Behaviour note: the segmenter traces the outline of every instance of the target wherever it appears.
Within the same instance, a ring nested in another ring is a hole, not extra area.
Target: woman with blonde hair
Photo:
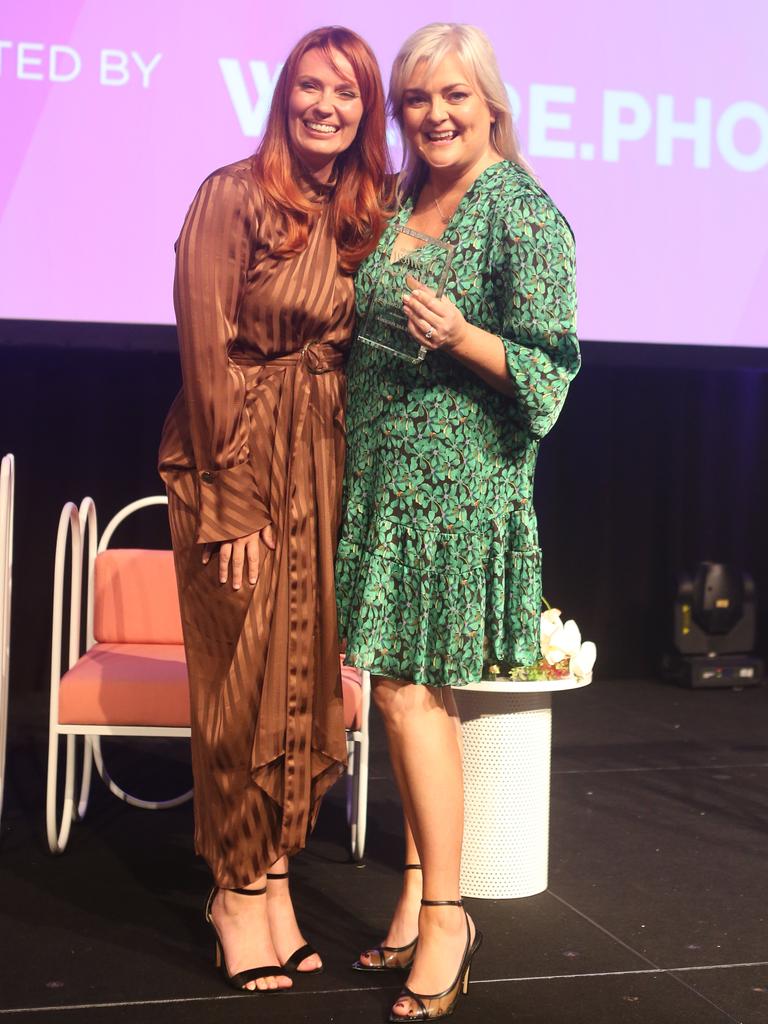
[[[159,466],[166,483],[190,685],[196,850],[208,861],[215,881],[204,913],[215,934],[217,963],[233,988],[276,993],[293,984],[288,973],[321,971],[323,962],[299,931],[288,888],[287,859],[304,846],[324,794],[342,772],[346,757],[333,565],[339,520],[344,450],[345,361],[354,323],[353,270],[375,245],[387,218],[384,190],[387,174],[383,88],[374,54],[360,37],[343,27],[308,32],[293,48],[279,76],[263,141],[255,156],[215,171],[199,188],[178,239],[174,294],[184,386],[165,420]]]
[[[341,634],[347,638],[347,662],[372,671],[375,701],[385,721],[392,763],[404,807],[406,868],[402,891],[383,944],[361,955],[356,968],[371,971],[410,968],[407,982],[389,1020],[438,1018],[453,1012],[482,939],[459,899],[459,873],[463,825],[463,798],[460,729],[451,687],[482,679],[484,659],[527,665],[539,658],[540,554],[531,495],[538,443],[555,422],[580,360],[575,330],[574,246],[569,225],[527,169],[516,143],[508,100],[490,43],[479,28],[439,23],[417,31],[403,44],[392,69],[389,104],[403,136],[405,159],[399,209],[356,275],[356,301],[362,327],[349,363],[348,453],[337,579]],[[411,276],[402,302],[407,332],[396,346],[376,344],[377,323],[392,323],[379,282],[402,260],[413,266],[423,247],[427,263],[439,251],[453,255],[442,294]]]

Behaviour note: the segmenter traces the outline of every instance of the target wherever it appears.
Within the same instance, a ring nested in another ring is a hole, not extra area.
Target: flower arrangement
[[[486,664],[483,677],[490,680],[499,679],[522,681],[547,681],[573,677],[579,680],[591,681],[593,668],[596,660],[596,645],[590,641],[582,642],[580,630],[574,620],[561,621],[561,610],[547,606],[541,617],[541,659],[529,666],[511,666],[504,662]]]

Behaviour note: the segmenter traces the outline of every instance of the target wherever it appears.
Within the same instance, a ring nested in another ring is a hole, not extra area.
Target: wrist
[[[465,321],[456,335],[454,340],[446,343],[445,347],[451,354],[460,355],[466,349],[471,340],[472,329],[470,325]]]

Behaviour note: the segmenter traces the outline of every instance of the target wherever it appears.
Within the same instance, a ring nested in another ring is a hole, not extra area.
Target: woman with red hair
[[[199,188],[178,239],[174,294],[184,386],[167,416],[160,449],[160,472],[166,484],[190,683],[196,850],[209,862],[215,882],[206,906],[206,919],[215,931],[217,962],[234,988],[275,993],[291,986],[290,972],[321,971],[321,959],[300,934],[288,889],[287,858],[304,846],[323,795],[343,771],[346,757],[333,572],[344,457],[345,360],[354,324],[353,270],[375,246],[385,224],[387,165],[383,87],[374,54],[360,36],[335,26],[309,32],[292,50],[278,78],[265,135],[255,156],[215,171]]]

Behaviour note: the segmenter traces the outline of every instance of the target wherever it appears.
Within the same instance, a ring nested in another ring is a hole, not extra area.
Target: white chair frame
[[[68,669],[76,663],[80,654],[83,567],[86,567],[87,589],[85,607],[85,650],[90,649],[96,641],[93,634],[94,570],[96,555],[107,548],[116,529],[129,516],[146,507],[167,504],[167,496],[152,496],[135,501],[126,506],[111,519],[98,542],[96,507],[91,497],[84,498],[79,508],[69,501],[62,510],[58,527],[55,564],[51,659],[50,721],[46,810],[46,824],[49,849],[55,854],[64,852],[68,842],[72,823],[83,819],[87,811],[93,766],[111,793],[128,804],[145,809],[165,809],[180,805],[193,797],[192,789],[170,800],[148,801],[131,795],[112,779],[105,766],[101,743],[102,736],[163,737],[190,737],[190,727],[61,725],[58,721],[59,691],[61,676],[64,582],[68,541],[71,554]],[[359,862],[364,856],[367,815],[369,744],[370,675],[363,671],[360,728],[346,730],[348,759],[347,778],[347,821],[350,828],[350,846],[353,859]],[[57,810],[59,739],[66,736],[65,778],[63,802],[60,817]],[[82,735],[84,742],[80,788],[76,799],[76,741]]]
[[[11,606],[13,555],[14,498],[15,480],[15,462],[13,454],[6,454],[0,463],[0,820],[2,815],[5,780],[9,686]]]
[[[135,807],[154,810],[175,807],[191,799],[192,789],[167,801],[150,801],[131,795],[111,778],[105,765],[101,744],[102,736],[161,737],[189,738],[190,727],[118,726],[75,724],[60,725],[58,719],[61,672],[65,569],[68,541],[71,554],[68,668],[72,668],[80,656],[82,597],[82,579],[86,546],[88,551],[85,638],[87,651],[96,643],[93,634],[94,568],[96,556],[107,548],[116,528],[130,515],[146,507],[168,504],[166,496],[154,496],[133,501],[111,518],[97,546],[97,521],[95,505],[90,497],[83,499],[79,509],[69,501],[62,510],[58,527],[55,563],[51,663],[50,719],[46,815],[47,838],[51,853],[62,853],[67,845],[73,821],[82,820],[87,811],[93,764],[102,780],[113,795]],[[60,816],[57,811],[59,739],[62,735],[67,738],[63,803]],[[84,745],[79,796],[75,800],[76,739],[83,736]]]
[[[368,671],[362,671],[362,698],[359,729],[346,729],[348,762],[347,773],[347,822],[350,828],[350,843],[352,856],[355,861],[361,861],[364,855],[367,823],[368,780],[369,768],[369,726],[371,691],[370,675]]]

